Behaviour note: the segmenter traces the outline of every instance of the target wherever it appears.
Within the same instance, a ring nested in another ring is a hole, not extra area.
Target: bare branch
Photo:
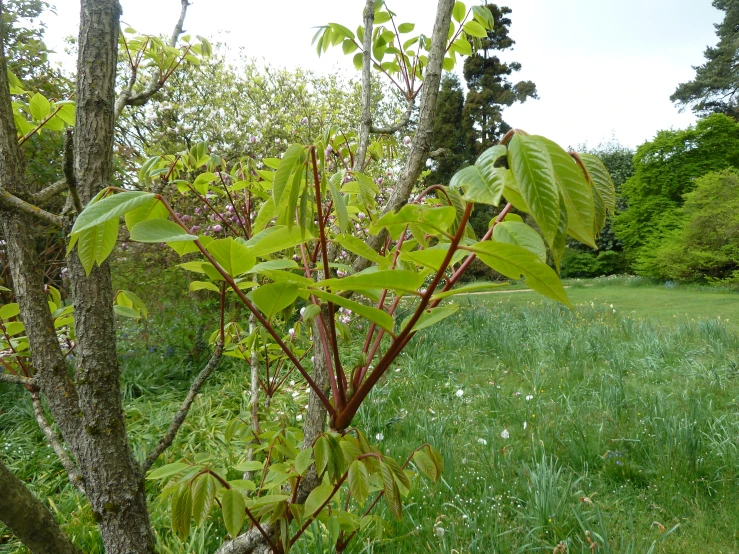
[[[61,179],[38,192],[32,195],[33,204],[41,205],[49,201],[61,193],[65,191],[68,187],[66,179]]]
[[[388,127],[380,128],[371,125],[371,133],[376,134],[392,134],[401,130],[409,124],[414,106],[414,99],[412,98],[407,100],[407,109],[403,116],[394,124]]]
[[[443,148],[438,149],[430,152],[429,154],[429,158],[434,159],[442,158],[448,155],[449,153],[447,149]]]
[[[34,412],[36,420],[39,426],[44,433],[48,441],[57,455],[67,473],[70,483],[76,487],[81,492],[85,495],[84,484],[84,480],[77,468],[75,463],[71,459],[61,443],[57,434],[52,428],[47,419],[44,412],[39,393],[32,390],[31,395]]]
[[[364,15],[363,60],[362,75],[361,122],[356,153],[352,170],[359,171],[363,171],[367,151],[369,146],[369,137],[372,126],[371,101],[371,78],[372,56],[372,39],[374,19],[374,0],[366,0]]]
[[[137,94],[133,95],[133,88],[136,82],[137,68],[133,66],[132,71],[132,75],[125,89],[119,95],[116,101],[115,112],[115,120],[119,117],[126,106],[143,106],[155,94],[162,89],[165,83],[166,79],[162,79],[161,69],[157,68],[152,74],[148,85],[143,91]],[[168,41],[168,46],[174,47],[183,31],[184,22],[189,4],[189,0],[181,0],[181,10],[179,18]]]
[[[175,416],[166,433],[161,439],[157,445],[147,456],[141,467],[144,474],[148,471],[160,455],[171,445],[184,421],[196,397],[203,385],[215,368],[219,365],[223,351],[223,342],[218,342],[211,357],[206,365],[193,382],[184,401]]]
[[[74,148],[73,133],[72,129],[67,129],[65,134],[64,147],[64,164],[63,168],[66,182],[69,189],[73,204],[78,214],[82,212],[82,204],[77,189],[77,183],[74,171]]]
[[[56,227],[62,228],[62,218],[59,216],[46,211],[17,197],[0,186],[0,208],[8,210],[13,210],[25,213],[32,216],[41,221]]]
[[[0,382],[23,385],[28,386],[37,386],[37,383],[35,379],[31,377],[18,376],[12,374],[0,373]]]
[[[266,542],[257,528],[251,528],[250,530],[233,540],[227,542],[217,550],[215,554],[267,554],[273,551]],[[272,533],[273,529],[271,525],[263,525],[263,530],[267,533]]]

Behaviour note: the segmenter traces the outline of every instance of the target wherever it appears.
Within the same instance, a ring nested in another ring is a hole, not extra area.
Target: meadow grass
[[[436,553],[551,552],[561,543],[572,553],[597,552],[632,553],[739,552],[739,354],[739,338],[733,325],[704,309],[716,293],[676,289],[693,316],[652,318],[660,288],[616,283],[568,289],[576,309],[524,298],[528,293],[465,297],[459,313],[415,338],[354,420],[383,451],[402,461],[418,445],[429,441],[444,454],[444,479],[437,485],[418,477],[407,500],[402,522],[395,522],[384,507],[381,511],[389,523],[382,539],[354,542],[350,552],[394,554],[422,552]],[[89,507],[68,485],[34,421],[30,404],[17,389],[0,385],[0,456],[51,508],[84,552],[102,552]],[[166,427],[197,368],[179,348],[124,352],[124,392],[130,436],[139,459]],[[227,420],[248,408],[248,371],[228,361],[214,375],[194,407],[174,447],[164,455],[163,463],[207,449],[222,460],[241,453],[227,446],[223,438]],[[226,532],[216,518],[182,542],[170,532],[168,508],[156,499],[157,488],[150,484],[152,516],[161,553],[212,553]],[[306,399],[299,383],[275,400],[273,408],[293,420]],[[317,525],[295,551],[306,554],[324,551],[322,530]],[[0,527],[0,552],[25,552]],[[634,294],[636,313],[605,299]]]

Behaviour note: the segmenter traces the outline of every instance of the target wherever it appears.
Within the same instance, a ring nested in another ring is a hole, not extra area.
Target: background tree
[[[679,85],[671,97],[672,101],[683,107],[690,106],[696,114],[703,116],[713,113],[722,113],[739,120],[739,106],[737,102],[737,93],[739,93],[739,70],[736,63],[739,50],[739,0],[713,0],[712,4],[715,8],[724,12],[724,20],[715,26],[719,41],[717,45],[706,49],[704,53],[706,60],[704,64],[693,68],[696,72],[695,79]]]
[[[463,124],[464,120],[464,109],[465,97],[458,76],[453,73],[446,73],[442,79],[431,142],[431,150],[444,149],[444,155],[434,160],[433,170],[429,178],[430,182],[446,184],[458,169],[470,163],[472,156],[467,146],[466,139],[467,135]]]
[[[648,142],[639,147],[634,157],[634,176],[623,184],[621,190],[626,206],[615,218],[614,225],[616,236],[623,244],[627,262],[633,266],[638,273],[648,276],[659,276],[660,270],[653,265],[655,252],[666,234],[680,225],[680,208],[684,201],[683,195],[693,189],[698,178],[710,172],[725,168],[739,167],[739,123],[723,114],[715,114],[700,121],[694,126],[684,130],[659,132],[653,141]]]
[[[480,42],[480,46],[474,54],[465,60],[463,72],[468,90],[464,108],[468,147],[473,156],[497,143],[511,128],[503,119],[504,108],[531,98],[537,98],[536,87],[532,81],[521,81],[514,83],[509,80],[510,75],[521,70],[521,64],[517,62],[504,62],[494,53],[504,51],[512,47],[516,42],[509,36],[511,21],[508,15],[512,13],[512,9],[488,3],[485,8],[490,11],[495,22],[494,28]]]

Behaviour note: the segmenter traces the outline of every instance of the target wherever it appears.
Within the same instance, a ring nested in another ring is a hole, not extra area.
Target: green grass
[[[577,307],[572,312],[548,302],[532,302],[527,293],[465,297],[459,313],[415,338],[354,420],[382,450],[402,461],[418,445],[431,441],[445,457],[444,479],[437,486],[419,477],[406,501],[403,521],[395,523],[384,507],[381,511],[390,523],[383,540],[355,542],[351,552],[381,554],[550,552],[562,541],[570,553],[591,553],[589,539],[599,544],[598,552],[629,553],[739,552],[739,360],[739,338],[733,326],[738,296],[691,289],[667,289],[615,280],[590,287],[574,286],[568,291]],[[68,486],[35,424],[29,404],[17,390],[0,386],[0,457],[43,498],[53,501],[52,509],[85,552],[101,552],[89,507]],[[139,458],[166,426],[197,368],[180,362],[184,349],[127,355],[124,389],[130,435]],[[246,409],[247,371],[227,364],[214,376],[193,409],[174,448],[165,455],[165,462],[207,446],[218,457],[238,455],[221,442],[227,418]],[[213,552],[225,531],[217,520],[182,543],[169,532],[168,508],[152,500],[152,514],[161,552]],[[291,419],[305,402],[302,393],[293,403],[289,390],[273,407]],[[319,530],[295,551],[308,554],[324,551]],[[7,538],[0,529],[0,552],[23,552]],[[667,536],[658,527],[679,528]]]

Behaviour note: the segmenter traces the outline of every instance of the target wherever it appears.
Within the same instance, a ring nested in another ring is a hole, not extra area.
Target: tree
[[[730,280],[736,283],[739,267],[739,223],[736,216],[739,209],[739,175],[735,169],[707,174],[697,180],[694,190],[684,195],[684,203],[681,210],[682,218],[675,230],[667,235],[656,252],[654,264],[662,278],[674,279],[682,281],[711,281]]]
[[[511,128],[502,118],[504,108],[531,98],[537,98],[535,84],[531,81],[523,81],[513,84],[508,77],[521,70],[521,64],[517,62],[506,63],[493,53],[511,48],[516,42],[509,36],[511,20],[506,16],[513,11],[507,7],[500,7],[495,4],[488,4],[484,7],[489,11],[494,20],[494,26],[481,41],[476,53],[466,59],[464,63],[464,75],[468,89],[465,105],[465,117],[464,121],[468,135],[468,143],[473,157],[498,142]]]
[[[132,70],[121,92],[114,91],[120,10],[116,1],[83,0],[77,78],[73,156],[65,174],[69,210],[63,217],[38,208],[23,188],[23,168],[11,96],[11,78],[0,66],[0,204],[17,302],[1,306],[2,347],[12,353],[0,380],[28,388],[37,410],[42,394],[63,437],[63,446],[39,409],[37,417],[74,484],[84,492],[98,520],[105,549],[108,553],[154,551],[142,478],[166,484],[161,493],[171,504],[173,530],[185,536],[218,506],[230,538],[217,552],[287,552],[313,522],[322,522],[340,553],[361,528],[361,513],[373,523],[372,508],[383,496],[394,516],[401,517],[404,497],[411,486],[407,471],[410,462],[435,482],[442,476],[443,460],[429,443],[416,448],[402,465],[374,447],[352,422],[367,397],[417,331],[455,313],[456,305],[442,301],[465,290],[453,286],[476,257],[510,278],[525,277],[530,287],[567,305],[567,296],[555,272],[545,263],[546,245],[559,262],[568,233],[591,245],[614,205],[614,188],[601,162],[591,155],[570,153],[544,138],[513,131],[452,178],[448,187],[434,185],[408,201],[429,156],[431,129],[445,56],[457,40],[467,42],[464,29],[490,28],[489,17],[473,8],[474,19],[449,32],[454,2],[440,0],[431,41],[398,36],[414,31],[411,23],[394,24],[394,15],[382,2],[366,1],[363,24],[357,33],[331,22],[315,35],[319,51],[341,44],[345,52],[359,51],[363,80],[361,129],[353,136],[332,129],[307,144],[292,144],[279,159],[264,159],[266,170],[253,171],[240,160],[230,163],[202,143],[174,154],[152,157],[141,164],[137,188],[111,185],[114,122],[127,106],[142,104],[161,90],[174,68],[209,50],[208,41],[180,36],[188,2],[168,43],[151,37],[121,41]],[[114,315],[140,317],[147,311],[131,291],[112,291],[109,260],[122,218],[132,241],[167,245],[181,255],[194,255],[182,268],[198,276],[191,289],[216,292],[220,302],[219,325],[212,335],[213,355],[195,380],[166,431],[142,462],[132,458],[122,409]],[[251,449],[250,459],[232,465],[233,458],[210,460],[206,451],[151,470],[173,441],[196,396],[225,353],[248,362],[257,388],[251,415],[224,424],[226,441]],[[371,100],[372,67],[398,83],[411,111],[414,97],[421,94],[418,122],[405,166],[386,201],[366,171],[385,152],[386,136],[404,128],[408,119],[388,129],[373,123]],[[46,287],[24,238],[31,218],[66,229],[73,303],[65,306],[56,288]],[[270,395],[295,370],[311,390],[304,425],[298,430],[267,413]],[[217,239],[194,230],[158,191],[175,187],[224,220]],[[23,502],[0,511],[0,518],[30,544],[53,523],[47,517],[17,525],[24,504],[38,514],[44,507],[27,494]],[[493,227],[479,241],[467,224],[475,203],[499,205],[503,196],[509,201]],[[362,353],[341,350],[339,339],[352,334],[350,311],[366,333]],[[68,368],[55,327],[75,334],[76,368]],[[233,296],[252,314],[248,332],[241,321],[227,321],[226,301]],[[531,214],[542,234],[507,215],[513,205]],[[138,65],[142,59],[155,60],[147,82],[137,84]],[[404,296],[411,315],[401,323],[393,317]],[[20,485],[3,471],[0,476],[15,492]],[[40,119],[41,126],[55,108],[50,102]],[[221,207],[236,219],[226,221]],[[313,352],[312,372],[306,357]],[[244,479],[228,479],[236,471]]]
[[[432,150],[444,149],[444,153],[434,160],[434,169],[430,176],[430,181],[434,183],[448,183],[457,169],[469,163],[472,157],[466,146],[466,135],[463,124],[464,118],[464,95],[458,77],[452,73],[446,73],[443,77],[439,94],[437,111],[435,117],[431,145]]]
[[[739,166],[739,126],[733,119],[721,114],[715,114],[700,121],[693,127],[676,131],[660,131],[654,140],[641,145],[634,156],[635,175],[624,183],[621,190],[626,206],[615,218],[614,225],[616,236],[623,244],[627,260],[640,274],[657,277],[658,271],[652,264],[654,253],[661,243],[665,234],[679,226],[683,195],[694,188],[696,179],[712,171]]]
[[[705,116],[714,113],[721,113],[739,120],[739,107],[737,103],[737,92],[739,92],[739,73],[736,66],[736,59],[739,50],[737,44],[737,28],[739,28],[739,3],[735,0],[713,0],[712,5],[725,13],[723,21],[715,25],[719,43],[715,46],[706,48],[704,55],[706,62],[702,65],[693,68],[696,72],[695,79],[679,85],[670,99],[683,107],[690,106],[697,115]]]

